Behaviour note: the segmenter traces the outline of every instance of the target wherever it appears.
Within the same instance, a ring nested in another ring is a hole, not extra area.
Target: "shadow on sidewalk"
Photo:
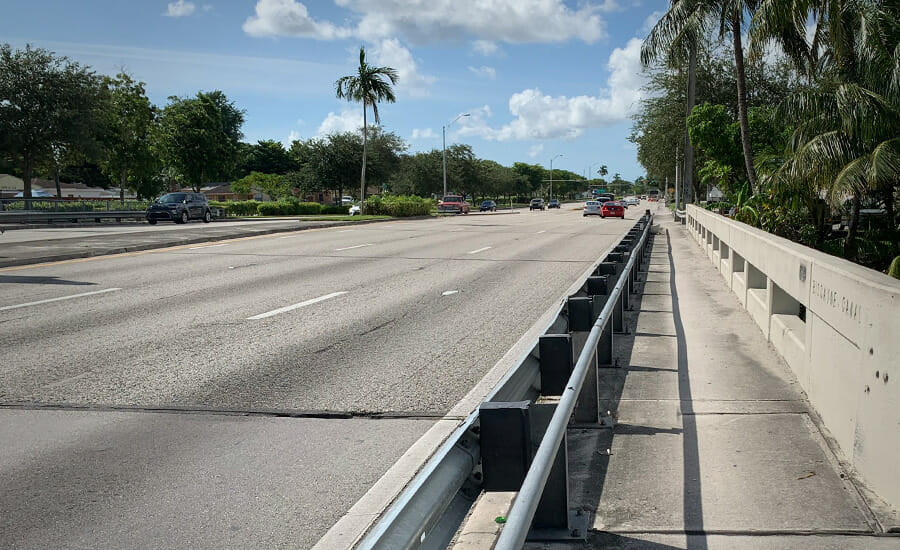
[[[708,546],[704,535],[702,497],[702,488],[696,418],[693,409],[685,333],[680,311],[675,275],[676,271],[672,252],[671,237],[666,230],[667,250],[670,272],[669,280],[677,343],[678,384],[683,432],[682,431],[684,475],[683,503],[684,527],[686,533],[700,535],[688,538],[687,549],[692,550],[706,550]]]

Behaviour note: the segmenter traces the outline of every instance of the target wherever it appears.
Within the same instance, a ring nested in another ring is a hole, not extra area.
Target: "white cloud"
[[[540,154],[543,152],[544,148],[543,144],[539,144],[531,146],[528,152],[528,156],[532,158],[536,158]]]
[[[294,130],[291,130],[286,140],[282,142],[282,143],[286,149],[290,148],[293,141],[300,139],[301,136],[300,133]]]
[[[418,72],[417,64],[410,51],[401,45],[398,39],[384,39],[371,51],[373,59],[379,64],[392,67],[398,71],[397,89],[418,96],[427,95],[427,89],[435,80],[434,76],[423,75]]]
[[[496,78],[496,71],[493,67],[483,66],[479,67],[475,67],[469,66],[469,70],[473,73],[481,77],[487,78],[492,80]]]
[[[463,7],[458,0],[335,0],[336,4],[356,14],[356,26],[339,26],[327,21],[317,21],[310,16],[306,6],[295,0],[257,0],[255,14],[247,19],[243,27],[246,33],[257,36],[297,36],[327,40],[352,36],[373,42],[400,35],[410,42],[423,43],[445,40],[458,40],[462,35],[478,39],[514,43],[533,43],[564,42],[575,38],[591,44],[606,36],[605,25],[598,13],[614,6],[614,2],[600,6],[586,5],[577,9],[570,9],[563,0],[496,0],[489,2],[471,2]]]
[[[430,127],[425,129],[413,129],[411,139],[435,139],[439,137]]]
[[[245,33],[255,36],[291,36],[329,40],[350,36],[350,30],[343,28],[339,28],[328,22],[319,22],[310,17],[305,5],[294,0],[258,0],[255,9],[255,15],[248,17],[242,27]]]
[[[362,113],[360,109],[350,110],[346,109],[337,114],[330,112],[320,125],[317,131],[317,136],[324,136],[338,133],[359,131],[362,127],[363,121]]]
[[[167,10],[163,15],[171,17],[177,17],[188,16],[194,13],[196,7],[194,3],[190,2],[186,2],[183,0],[178,0],[177,2],[169,3],[167,6]]]
[[[663,15],[664,15],[665,11],[657,10],[648,15],[643,24],[640,30],[640,34],[648,34],[653,28]]]
[[[641,40],[633,37],[624,48],[616,48],[609,57],[608,66],[611,72],[608,81],[608,87],[598,96],[578,96],[574,97],[545,95],[538,89],[527,89],[512,95],[509,100],[509,111],[515,118],[509,123],[498,129],[488,126],[485,116],[473,114],[472,121],[460,130],[460,135],[477,135],[490,140],[502,141],[557,138],[572,139],[582,135],[587,128],[606,127],[626,120],[635,110],[642,97],[642,87],[646,79],[641,70],[640,57]]]
[[[498,52],[499,47],[495,42],[487,40],[475,40],[472,44],[472,49],[476,52],[486,56],[492,55]]]

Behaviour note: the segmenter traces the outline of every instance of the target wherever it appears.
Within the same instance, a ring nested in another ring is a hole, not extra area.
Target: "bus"
[[[648,201],[652,201],[654,202],[658,201],[659,197],[659,190],[657,189],[652,189],[647,192],[648,200]]]

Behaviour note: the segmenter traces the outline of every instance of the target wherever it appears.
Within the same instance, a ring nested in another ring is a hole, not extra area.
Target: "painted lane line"
[[[249,320],[256,320],[265,318],[287,312],[310,305],[330,299],[347,293],[346,290],[329,294],[291,305],[280,308],[264,313],[246,318]]]
[[[340,251],[354,249],[363,247],[372,246],[371,242],[368,244],[364,244],[346,247],[342,248],[334,249],[334,251]]]
[[[206,245],[190,247],[187,249],[192,250],[199,249],[216,247],[227,246],[228,243],[221,243],[223,244],[207,245]]]
[[[356,231],[353,229],[346,229],[348,230],[344,230],[338,231],[340,233]]]
[[[542,234],[546,232],[546,230],[543,230],[536,233],[537,234]]]
[[[86,296],[95,295],[121,290],[121,288],[116,287],[107,289],[89,292],[49,299],[15,305],[0,307],[0,311],[4,311],[36,305],[72,299]]]
[[[442,294],[442,296],[446,296],[455,294],[459,292],[458,290],[447,290],[449,291],[444,291]]]
[[[488,250],[492,248],[491,246],[487,246],[473,251],[468,252],[468,254],[475,254]]]

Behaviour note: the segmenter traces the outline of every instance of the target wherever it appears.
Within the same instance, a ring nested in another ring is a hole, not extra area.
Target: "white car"
[[[585,205],[583,209],[583,216],[596,215],[601,216],[601,202],[592,200],[590,200],[585,202]]]
[[[638,206],[640,202],[636,197],[630,197],[626,198],[624,202],[625,202],[626,206]]]
[[[348,205],[353,204],[354,200],[352,196],[343,196],[341,199],[341,204],[344,205]]]
[[[349,215],[353,216],[354,215],[360,215],[361,213],[361,209],[359,205],[354,205],[350,207],[349,211]]]

